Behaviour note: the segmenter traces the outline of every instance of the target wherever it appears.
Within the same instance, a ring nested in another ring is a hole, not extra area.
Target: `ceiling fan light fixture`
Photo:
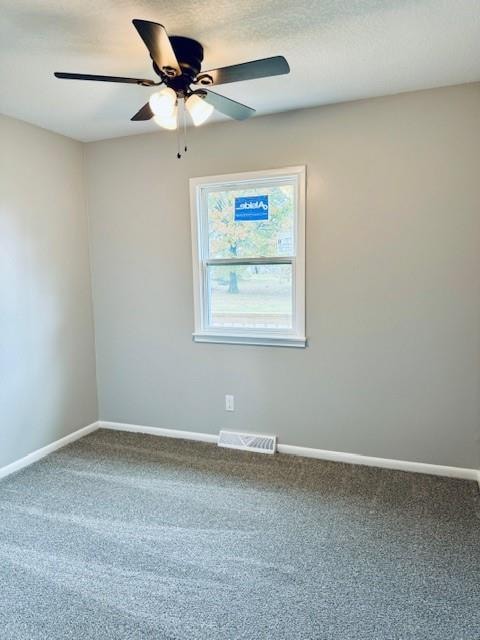
[[[202,124],[209,118],[213,111],[214,107],[206,102],[203,98],[196,94],[193,94],[188,97],[185,104],[195,126],[198,126]]]
[[[155,115],[154,120],[157,125],[165,129],[170,130],[176,130],[178,125],[178,108],[174,105],[173,112],[169,115]]]
[[[175,91],[170,88],[166,88],[157,92],[156,92],[150,96],[149,105],[152,111],[155,116],[168,118],[174,114],[176,108],[177,96]]]

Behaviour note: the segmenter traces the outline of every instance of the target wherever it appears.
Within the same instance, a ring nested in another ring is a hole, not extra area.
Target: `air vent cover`
[[[263,453],[273,454],[276,450],[276,436],[274,435],[251,434],[226,431],[221,430],[219,435],[218,446]]]

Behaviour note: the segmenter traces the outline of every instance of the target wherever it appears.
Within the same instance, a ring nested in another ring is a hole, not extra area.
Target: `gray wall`
[[[95,421],[97,414],[94,345],[83,166],[84,149],[81,144],[19,121],[0,116],[0,466],[5,465],[77,429]]]
[[[91,223],[100,413],[102,419],[215,433],[222,427],[279,434],[280,442],[394,458],[470,467],[477,466],[480,375],[480,86],[469,85],[257,118],[245,123],[223,123],[190,131],[190,151],[182,161],[176,160],[175,134],[161,133],[87,144],[89,211]],[[308,165],[307,227],[307,334],[311,345],[305,350],[192,343],[193,313],[188,177],[301,164]],[[236,412],[224,412],[224,393],[235,394]]]

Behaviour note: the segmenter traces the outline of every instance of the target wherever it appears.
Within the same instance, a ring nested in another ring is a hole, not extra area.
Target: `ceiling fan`
[[[182,36],[173,36],[169,37],[163,25],[149,21],[134,19],[133,24],[149,51],[155,73],[159,76],[159,81],[133,78],[58,72],[54,74],[57,78],[136,84],[144,86],[158,86],[164,84],[165,88],[152,94],[149,100],[130,120],[135,121],[154,120],[161,127],[173,130],[178,128],[178,104],[181,99],[196,126],[206,121],[214,109],[236,120],[243,120],[254,114],[255,110],[231,99],[213,92],[205,87],[290,73],[290,68],[284,56],[277,56],[205,71],[200,71],[203,58],[203,47],[198,41]]]

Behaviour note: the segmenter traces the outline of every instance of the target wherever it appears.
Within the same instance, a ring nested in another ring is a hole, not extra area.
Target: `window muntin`
[[[304,235],[305,171],[303,166],[286,169],[191,180],[193,264],[194,268],[195,326],[194,340],[200,341],[234,342],[260,344],[284,344],[288,346],[305,346],[304,323]],[[235,206],[235,198],[265,202],[268,206],[268,215],[261,212],[257,220],[254,214],[243,217]]]

